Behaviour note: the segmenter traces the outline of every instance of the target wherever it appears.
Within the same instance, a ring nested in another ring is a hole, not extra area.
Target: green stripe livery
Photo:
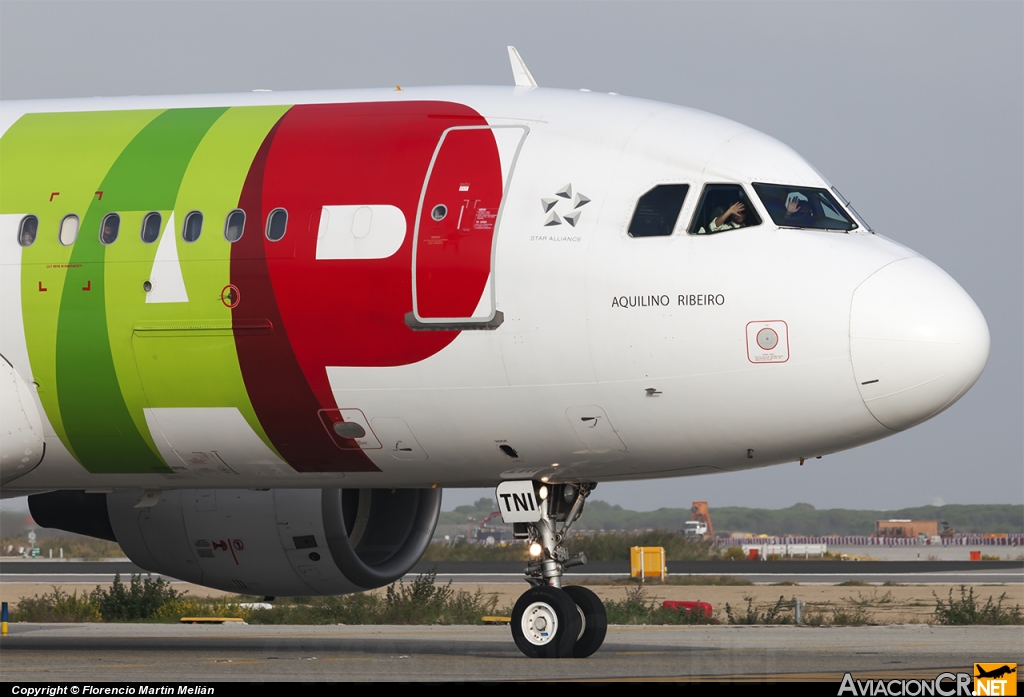
[[[25,335],[33,374],[48,419],[63,442],[84,468],[93,473],[171,473],[157,449],[144,412],[147,407],[235,407],[272,450],[246,393],[230,328],[231,312],[221,299],[221,291],[230,281],[230,246],[223,237],[224,217],[235,208],[250,165],[263,140],[288,106],[24,115],[0,140],[0,214],[37,214],[40,227],[36,243],[23,250],[20,273]],[[150,279],[159,242],[146,245],[139,238],[144,215],[157,211],[178,259],[188,301],[149,303],[142,284]],[[76,214],[82,219],[77,241],[67,248],[58,242],[57,230],[65,214]],[[107,247],[98,240],[101,221],[111,211],[121,215],[119,240]],[[204,213],[203,234],[190,244],[181,239],[181,226],[192,209]],[[183,323],[208,329],[182,332],[145,332],[145,327]],[[259,234],[259,221],[249,221],[247,234]]]

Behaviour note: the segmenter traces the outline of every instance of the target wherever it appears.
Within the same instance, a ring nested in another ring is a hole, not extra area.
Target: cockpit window
[[[690,234],[711,234],[739,228],[761,225],[761,221],[742,186],[734,184],[709,184],[705,186],[702,198],[690,228]]]
[[[629,235],[633,237],[668,236],[673,232],[689,187],[685,184],[658,185],[647,192],[639,199],[628,229]]]
[[[832,191],[845,207],[850,212],[861,227],[868,232],[874,234],[874,230],[870,225],[852,205],[850,201],[841,194],[836,187],[832,186]]]
[[[781,227],[788,227],[850,231],[858,226],[838,203],[834,197],[825,189],[770,184],[754,183],[753,187],[775,223]]]

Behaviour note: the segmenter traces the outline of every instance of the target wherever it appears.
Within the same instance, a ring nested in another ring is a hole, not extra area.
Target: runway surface
[[[1024,662],[1022,627],[935,627],[916,625],[853,628],[755,627],[611,627],[603,648],[589,659],[531,660],[518,653],[507,627],[290,626],[114,625],[16,624],[1,642],[4,682],[53,681],[284,681],[353,680],[378,681],[589,680],[600,682],[637,679],[679,681],[764,679],[783,681],[806,679],[838,682],[848,670],[856,678],[933,678],[942,671],[969,672],[975,662]]]
[[[804,585],[834,584],[849,580],[880,584],[885,582],[912,583],[991,584],[1024,583],[1024,562],[912,561],[880,562],[791,561],[759,562],[703,561],[699,562],[668,562],[669,575],[730,576],[764,584],[791,581]],[[116,572],[124,576],[147,572],[128,561],[92,562],[34,560],[0,562],[0,581],[8,583],[66,584],[71,583],[111,583]],[[410,582],[416,575],[434,571],[438,582],[471,583],[508,583],[522,581],[524,564],[516,562],[419,562],[405,579]],[[624,562],[591,562],[585,566],[570,569],[566,575],[575,583],[583,583],[585,578],[604,579],[629,577],[629,564]]]

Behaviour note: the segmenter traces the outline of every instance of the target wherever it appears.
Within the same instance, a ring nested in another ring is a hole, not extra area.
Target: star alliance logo
[[[541,199],[542,211],[548,215],[544,223],[544,227],[560,225],[563,221],[573,227],[578,224],[581,214],[581,208],[591,201],[589,197],[578,192],[573,194],[572,184],[570,183],[556,191],[554,197],[545,197]],[[560,217],[555,208],[563,200],[571,200],[573,209]]]

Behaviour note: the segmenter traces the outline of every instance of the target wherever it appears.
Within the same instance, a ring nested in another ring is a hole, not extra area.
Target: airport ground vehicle
[[[444,488],[522,482],[539,514],[524,526],[541,553],[513,633],[530,655],[581,655],[597,649],[601,610],[584,591],[560,591],[567,558],[560,542],[597,483],[732,471],[815,457],[879,439],[928,419],[956,402],[976,381],[988,359],[988,329],[976,305],[946,273],[912,251],[872,232],[834,188],[790,148],[747,127],[702,112],[614,95],[537,89],[520,63],[516,86],[157,97],[6,103],[0,113],[0,337],[1,481],[4,496],[27,494],[39,523],[115,540],[146,569],[217,588],[274,596],[347,593],[388,584],[410,569],[430,541]]]

